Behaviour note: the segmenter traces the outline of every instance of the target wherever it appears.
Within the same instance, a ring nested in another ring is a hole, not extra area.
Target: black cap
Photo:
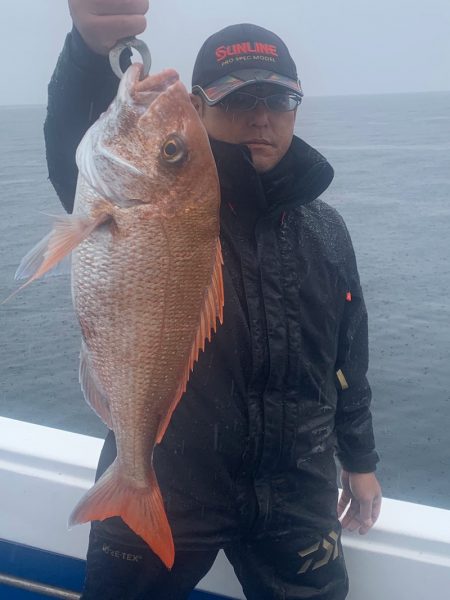
[[[217,103],[229,94],[251,83],[265,82],[283,86],[300,96],[303,95],[295,64],[284,42],[272,32],[259,26],[244,23],[229,26],[212,35],[205,41],[198,54],[194,67],[192,79],[192,93],[201,93],[209,105],[213,105]]]

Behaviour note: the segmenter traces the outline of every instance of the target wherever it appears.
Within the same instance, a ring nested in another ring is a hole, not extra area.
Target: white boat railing
[[[0,417],[0,538],[33,547],[77,558],[85,559],[89,525],[80,525],[68,531],[67,524],[68,515],[84,492],[92,485],[102,443],[99,439]],[[445,598],[450,589],[450,511],[385,498],[379,522],[367,536],[344,534],[343,541],[351,585],[348,600],[429,600],[433,598]],[[231,567],[221,552],[210,573],[200,582],[198,589],[241,599],[244,595]]]

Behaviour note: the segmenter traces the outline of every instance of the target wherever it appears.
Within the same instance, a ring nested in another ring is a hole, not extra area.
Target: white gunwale
[[[81,559],[85,558],[89,526],[83,525],[68,529],[66,521],[73,507],[85,491],[92,485],[99,454],[103,443],[100,439],[0,417],[0,538],[6,540]],[[392,600],[428,600],[433,597],[442,597],[443,590],[450,590],[450,511],[396,500],[384,499],[381,517],[369,535],[346,534],[342,537],[351,584],[349,600]],[[202,590],[244,599],[242,590],[224,554],[220,553],[214,567],[198,586]]]

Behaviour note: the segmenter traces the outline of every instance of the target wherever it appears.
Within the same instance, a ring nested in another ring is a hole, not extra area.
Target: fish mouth
[[[188,91],[180,80],[177,72],[172,69],[167,69],[159,73],[147,77],[140,81],[136,79],[131,94],[135,110],[139,114],[138,125],[142,130],[150,127],[149,131],[159,130],[159,124],[163,127],[170,123],[178,123],[189,118],[189,111],[194,112],[198,116],[192,104]]]
[[[136,95],[144,95],[148,93],[161,93],[167,90],[172,85],[179,80],[179,74],[173,69],[166,69],[161,72],[154,75],[150,75],[141,80],[136,82],[134,90]]]
[[[153,75],[149,75],[141,79],[143,65],[139,63],[134,63],[127,70],[121,82],[118,95],[124,102],[130,102],[138,106],[142,106],[143,112],[147,108],[157,99],[160,94],[165,92],[170,87],[179,80],[179,74],[173,69],[166,69],[159,73]]]

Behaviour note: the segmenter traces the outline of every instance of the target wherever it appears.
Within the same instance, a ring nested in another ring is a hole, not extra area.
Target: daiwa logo
[[[277,47],[274,45],[257,42],[243,42],[227,46],[221,46],[216,49],[215,53],[217,61],[220,62],[230,57],[236,57],[242,55],[247,55],[256,54],[273,57],[278,57]]]
[[[298,555],[303,559],[307,557],[297,574],[302,574],[308,571],[308,570],[313,571],[320,568],[337,559],[339,555],[339,532],[332,530],[320,541],[305,549],[298,552]]]
[[[132,562],[138,562],[143,559],[142,555],[136,555],[132,553],[128,553],[117,550],[112,549],[109,545],[103,543],[102,550],[104,553],[113,557]]]

